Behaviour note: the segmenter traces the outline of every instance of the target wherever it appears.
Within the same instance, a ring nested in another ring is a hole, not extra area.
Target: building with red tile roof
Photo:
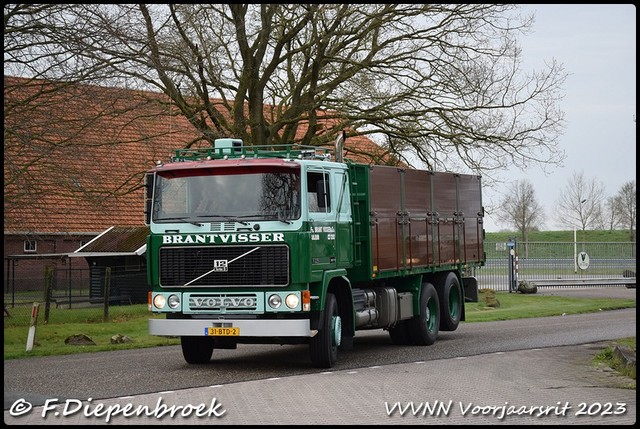
[[[42,279],[44,264],[60,265],[60,254],[73,252],[110,227],[138,228],[144,226],[144,172],[152,168],[156,160],[167,160],[178,149],[191,145],[200,146],[204,143],[197,131],[183,116],[168,108],[166,95],[154,92],[81,84],[67,84],[61,89],[51,90],[52,83],[5,76],[4,81],[5,112],[4,167],[4,230],[5,284],[8,269],[14,271],[14,281],[23,274]],[[384,158],[385,154],[381,147],[365,136],[355,135],[348,138],[345,147],[346,156],[361,162]],[[75,258],[72,264],[76,265],[84,258]],[[298,131],[300,139],[305,132],[304,128]]]

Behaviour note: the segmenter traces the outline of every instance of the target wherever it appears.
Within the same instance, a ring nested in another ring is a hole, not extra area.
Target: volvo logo
[[[239,309],[251,309],[256,307],[256,298],[248,296],[210,296],[206,297],[189,297],[189,305],[191,309],[216,308]]]

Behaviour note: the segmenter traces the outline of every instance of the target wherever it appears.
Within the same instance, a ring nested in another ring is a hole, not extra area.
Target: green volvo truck
[[[440,331],[455,331],[465,318],[465,302],[477,301],[478,289],[476,278],[467,274],[485,263],[481,180],[479,176],[356,163],[342,158],[343,138],[339,138],[334,149],[293,145],[274,147],[246,146],[238,139],[217,139],[212,149],[178,149],[168,162],[160,163],[147,174],[145,219],[151,230],[146,242],[150,311],[166,316],[148,319],[150,335],[179,337],[185,362],[196,364],[210,362],[215,349],[234,349],[239,344],[308,344],[312,366],[329,369],[336,363],[339,350],[351,349],[357,330],[385,329],[394,344],[426,346],[435,343]]]

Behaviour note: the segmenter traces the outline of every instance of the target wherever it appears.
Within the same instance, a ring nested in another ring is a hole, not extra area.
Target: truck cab
[[[288,343],[311,341],[318,332],[317,326],[325,303],[322,288],[329,272],[341,276],[352,263],[352,221],[347,168],[345,164],[332,162],[327,152],[313,147],[286,147],[282,149],[242,146],[237,140],[219,139],[214,149],[177,151],[170,164],[159,163],[147,176],[147,220],[151,232],[147,242],[148,278],[151,285],[150,308],[152,312],[166,314],[166,319],[150,319],[150,333],[154,335],[176,335],[181,337],[184,355],[188,362],[208,361],[211,356],[210,346],[215,342],[218,347],[234,347],[239,342],[262,342],[274,337]]]

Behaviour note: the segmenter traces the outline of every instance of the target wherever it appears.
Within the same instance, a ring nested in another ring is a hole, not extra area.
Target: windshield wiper
[[[171,217],[167,218],[157,218],[153,220],[157,222],[160,221],[174,221],[176,220],[181,221],[185,223],[189,223],[196,226],[202,226],[204,225],[200,223],[190,219],[187,217]]]
[[[292,224],[293,222],[287,219],[281,217],[277,214],[264,214],[263,216],[266,218],[273,218],[281,222],[288,224]]]
[[[239,223],[243,225],[249,225],[249,222],[239,220],[239,217],[234,217],[223,215],[209,214],[211,215],[199,215],[198,218],[222,218],[226,220],[235,222]]]

